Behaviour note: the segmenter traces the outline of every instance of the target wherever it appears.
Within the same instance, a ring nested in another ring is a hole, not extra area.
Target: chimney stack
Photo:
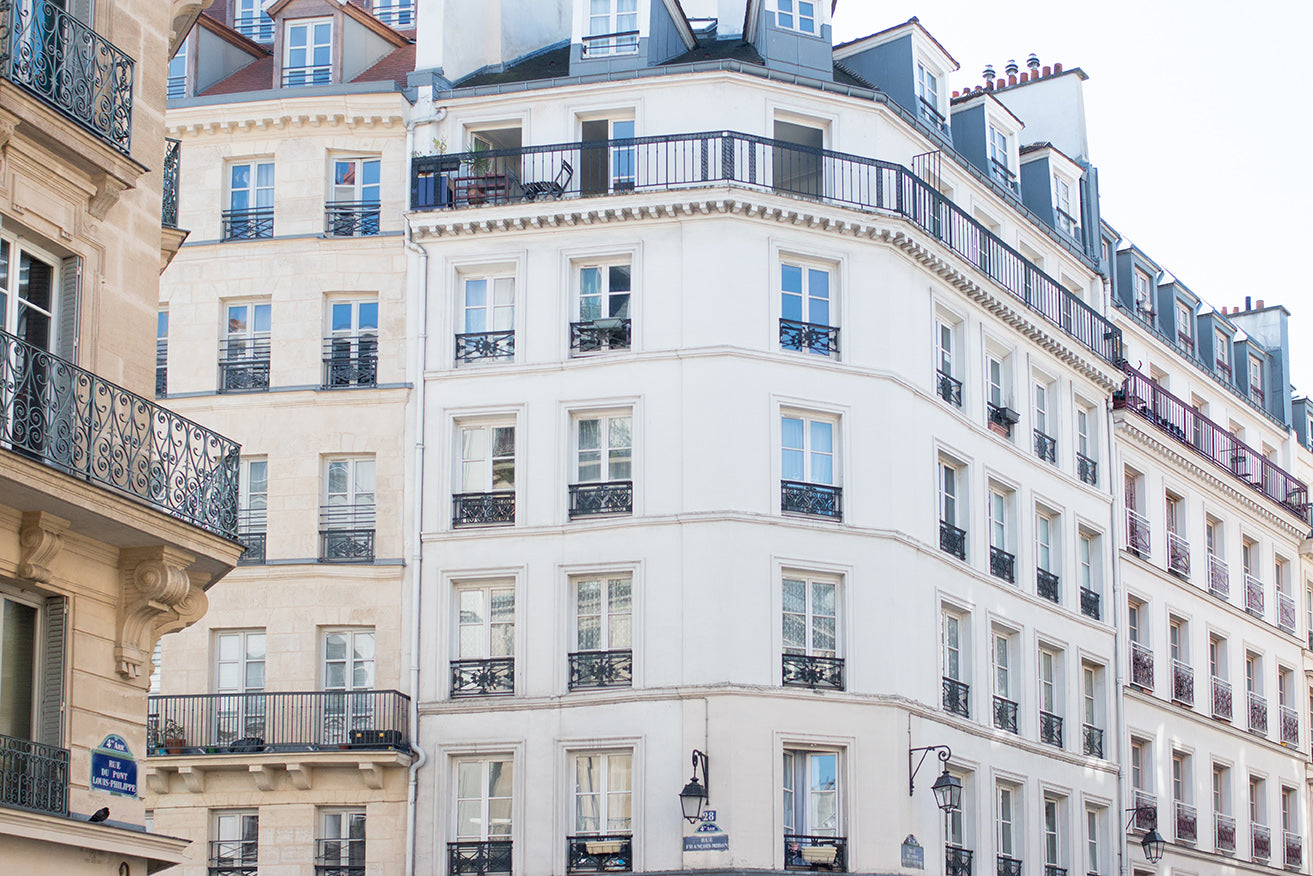
[[[1256,308],[1260,310],[1264,308],[1265,304],[1263,299],[1258,299],[1256,303]]]
[[[1245,310],[1248,311],[1252,309],[1252,302],[1250,296],[1245,296]]]
[[[1032,78],[1037,78],[1041,65],[1039,59],[1035,53],[1031,53],[1027,61],[1027,66],[1032,73]]]

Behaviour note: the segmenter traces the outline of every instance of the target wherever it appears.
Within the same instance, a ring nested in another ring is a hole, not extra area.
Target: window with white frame
[[[589,483],[628,480],[632,477],[633,447],[632,426],[632,414],[627,411],[622,413],[581,415],[575,419],[576,453],[575,477],[578,483]]]
[[[1017,720],[1017,692],[1014,679],[1015,633],[997,628],[992,632],[991,661],[993,675],[994,699],[993,707],[994,727],[1014,733],[1018,733]]]
[[[252,302],[225,305],[226,320],[223,330],[220,352],[220,392],[232,392],[268,390],[270,383],[271,334],[271,303]]]
[[[1231,351],[1230,347],[1231,343],[1230,338],[1227,333],[1218,329],[1215,334],[1215,362],[1218,370],[1222,372],[1228,379],[1232,376]]]
[[[1257,356],[1250,356],[1249,361],[1249,378],[1250,394],[1261,401],[1264,396],[1264,388],[1265,384],[1263,372],[1263,363]]]
[[[515,613],[515,589],[513,581],[486,581],[457,584],[454,597],[456,611],[454,645],[451,674],[451,693],[452,697],[514,693]]]
[[[818,23],[817,4],[808,0],[775,0],[775,22],[777,27],[784,30],[790,30],[806,34],[818,34]]]
[[[1035,385],[1035,429],[1051,443],[1053,432],[1050,422],[1052,398],[1053,394],[1051,383],[1041,378]],[[1041,458],[1048,458],[1053,461],[1051,453],[1041,453],[1038,444],[1036,453],[1040,453]]]
[[[1141,315],[1152,318],[1154,311],[1152,300],[1152,281],[1149,274],[1136,267],[1133,271],[1133,281],[1135,301],[1135,306]]]
[[[364,808],[325,808],[320,811],[320,834],[318,838],[315,863],[317,873],[334,874],[363,874],[366,863],[366,813]]]
[[[379,234],[380,198],[380,158],[361,158],[335,158],[332,162],[332,179],[330,195],[326,204],[326,233],[337,236],[363,236]]]
[[[943,126],[943,115],[940,109],[940,79],[936,72],[927,67],[924,63],[917,62],[917,95],[921,103],[921,116],[928,122],[936,126]]]
[[[64,745],[62,698],[66,644],[67,603],[64,597],[50,597],[43,601],[34,599],[31,593],[8,589],[0,583],[0,734],[18,740],[30,740],[56,746]]]
[[[960,529],[965,527],[966,520],[964,511],[958,507],[964,485],[964,474],[955,462],[941,459],[938,466],[939,506],[941,522]]]
[[[1096,483],[1092,464],[1097,458],[1097,437],[1094,431],[1096,424],[1095,414],[1091,408],[1083,404],[1078,404],[1076,412],[1077,440],[1077,452],[1079,457],[1083,457],[1091,470],[1088,476],[1084,470],[1078,472],[1082,480],[1088,483]],[[1078,457],[1078,463],[1082,461]]]
[[[515,277],[513,271],[462,275],[462,294],[456,339],[456,362],[461,363],[487,359],[512,359],[515,351],[514,337]]]
[[[1281,790],[1281,810],[1282,828],[1287,836],[1301,834],[1298,805],[1298,792],[1295,788],[1282,785]]]
[[[1213,806],[1215,813],[1222,815],[1231,815],[1231,807],[1230,769],[1225,765],[1214,763],[1212,770],[1212,790]]]
[[[287,87],[330,84],[332,77],[332,18],[287,21],[284,25],[285,31],[282,83]]]
[[[569,686],[571,690],[582,688],[631,686],[633,678],[632,623],[633,601],[633,581],[630,573],[579,576],[571,579],[574,611],[573,651],[569,656],[570,668]]]
[[[1101,558],[1098,535],[1082,527],[1078,531],[1078,561],[1079,585],[1081,589],[1081,609],[1082,613],[1097,620],[1102,618],[1100,567]]]
[[[273,234],[274,208],[274,162],[257,160],[231,163],[228,168],[228,209],[223,215],[222,236],[224,240],[237,240],[271,238]]]
[[[324,492],[320,512],[321,562],[369,562],[373,560],[375,543],[375,496],[376,482],[375,459],[371,457],[329,457],[324,460]]]
[[[324,388],[331,389],[363,388],[377,386],[379,307],[376,299],[332,299],[328,300],[325,342],[325,367]]]
[[[1043,801],[1044,835],[1044,859],[1047,867],[1060,867],[1063,859],[1064,845],[1063,829],[1064,807],[1064,800],[1046,794]]]
[[[457,423],[458,465],[453,502],[453,524],[459,526],[515,522],[515,425],[513,421],[465,421]]]
[[[988,404],[994,408],[1001,409],[1007,407],[1007,392],[1005,367],[1002,357],[988,352],[986,358],[986,397]]]
[[[1251,824],[1257,826],[1267,826],[1266,782],[1263,778],[1251,775],[1249,779],[1249,811]]]
[[[229,744],[244,739],[263,739],[265,735],[265,698],[257,695],[264,692],[266,680],[266,635],[263,629],[219,631],[213,634],[214,690],[218,696],[215,709],[216,737],[220,744]]]
[[[991,122],[988,128],[988,135],[989,155],[994,175],[998,180],[1008,186],[1014,185],[1015,176],[1010,168],[1010,137],[1006,132]]]
[[[1131,741],[1131,784],[1133,790],[1145,793],[1151,792],[1152,788],[1151,780],[1152,776],[1149,758],[1149,742],[1133,737]]]
[[[234,7],[234,18],[233,27],[244,36],[258,43],[267,43],[272,42],[274,35],[274,22],[263,12],[262,5],[263,0],[236,0]]]
[[[965,682],[969,663],[968,655],[964,654],[966,619],[958,612],[945,609],[942,614],[942,654],[944,677],[954,681]]]
[[[253,810],[216,810],[211,812],[211,845],[209,862],[211,873],[254,872],[258,862],[259,832],[258,813]]]
[[[843,664],[839,656],[838,640],[839,582],[832,577],[786,572],[782,580],[782,624],[783,684],[844,689]]]
[[[828,356],[838,353],[838,331],[835,326],[831,268],[801,263],[785,262],[781,263],[781,319],[780,340],[782,349],[808,352]]]
[[[958,353],[961,324],[941,317],[935,321],[936,338],[937,392],[943,400],[959,408],[963,405],[962,390],[962,380],[959,372]]]
[[[574,770],[574,834],[580,836],[627,835],[632,833],[633,751],[579,752],[573,756]]]
[[[168,63],[167,80],[167,96],[169,100],[187,97],[187,85],[188,57],[191,50],[192,40],[190,34],[183,42]]]
[[[812,484],[831,485],[836,484],[836,423],[832,418],[786,412],[781,417],[782,475],[783,480]]]
[[[375,631],[371,628],[348,628],[323,632],[323,662],[322,677],[324,690],[329,694],[325,700],[323,719],[326,741],[346,744],[355,741],[354,731],[373,731],[376,727],[373,692],[375,683]]]
[[[242,457],[239,469],[238,536],[247,549],[239,559],[239,564],[260,564],[266,560],[268,492],[268,459],[263,457]]]
[[[1000,485],[990,484],[987,495],[987,515],[990,545],[990,567],[991,575],[1015,584],[1015,553],[1010,550],[1012,546],[1012,492]]]
[[[1173,751],[1172,758],[1172,790],[1173,802],[1189,805],[1193,802],[1193,793],[1190,758],[1187,753],[1179,751]]]
[[[840,771],[840,751],[785,748],[783,752],[783,816],[786,845],[790,837],[838,837],[842,835]],[[802,851],[803,845],[799,842],[797,848],[787,845],[786,864],[803,863]]]
[[[1104,696],[1103,689],[1104,667],[1091,663],[1082,663],[1081,672],[1082,721],[1082,751],[1086,756],[1104,758],[1104,721],[1103,710]]]
[[[1102,837],[1103,832],[1104,808],[1087,806],[1085,812],[1085,831],[1086,859],[1087,873],[1096,874],[1103,872],[1102,867],[1104,860]]]
[[[486,868],[479,870],[453,868],[453,872],[511,872],[511,839],[513,824],[514,767],[511,754],[455,759],[453,763],[453,806],[455,848],[448,851],[454,855],[467,856],[482,864],[481,854],[486,855]]]
[[[967,846],[969,834],[968,819],[972,813],[971,801],[974,800],[970,788],[972,781],[972,773],[960,773],[950,768],[950,773],[962,783],[961,804],[946,814],[946,836],[948,857],[951,861],[966,863],[970,861],[972,851]]]
[[[571,323],[571,349],[575,356],[629,348],[632,340],[630,310],[632,275],[631,265],[627,260],[621,263],[581,265],[578,269],[577,311],[578,321]]]
[[[1058,228],[1069,236],[1076,237],[1079,233],[1079,228],[1076,212],[1075,200],[1071,181],[1063,177],[1055,175],[1053,179],[1054,193],[1054,201]]]
[[[1060,567],[1058,552],[1058,535],[1060,526],[1055,513],[1040,508],[1036,514],[1036,563],[1039,570],[1053,576],[1053,586],[1057,588],[1057,571]]]
[[[588,33],[584,38],[583,53],[585,57],[629,54],[637,51],[639,44],[639,17],[638,0],[589,0]]]
[[[1180,344],[1193,353],[1194,347],[1194,308],[1187,302],[1179,300],[1176,303],[1177,339]]]
[[[996,809],[998,852],[1000,857],[1016,861],[1020,859],[1023,847],[1020,831],[1020,789],[1010,784],[1000,783],[996,789]]]

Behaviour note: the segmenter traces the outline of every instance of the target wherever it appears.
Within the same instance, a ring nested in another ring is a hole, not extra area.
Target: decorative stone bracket
[[[208,599],[203,588],[209,576],[186,571],[196,558],[189,553],[164,546],[146,548],[129,548],[121,551],[119,565],[121,586],[117,616],[115,659],[118,673],[124,678],[144,683],[149,677],[149,662],[155,646],[161,635],[185,628],[200,619],[208,609]]]
[[[45,512],[29,511],[22,514],[19,534],[20,554],[17,576],[39,583],[50,584],[52,577],[50,566],[63,547],[63,533],[70,527],[70,522]]]
[[[211,6],[214,0],[172,0],[171,7],[171,23],[169,37],[169,58],[173,57],[192,28],[201,12]]]

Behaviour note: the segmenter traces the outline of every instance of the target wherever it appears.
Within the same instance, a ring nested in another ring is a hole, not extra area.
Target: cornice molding
[[[364,130],[405,128],[405,117],[399,113],[392,114],[376,113],[371,114],[342,112],[319,111],[298,113],[284,112],[216,120],[174,123],[166,124],[166,133],[177,138],[192,136],[261,132],[265,131],[298,130],[324,128],[341,128],[349,132]]]

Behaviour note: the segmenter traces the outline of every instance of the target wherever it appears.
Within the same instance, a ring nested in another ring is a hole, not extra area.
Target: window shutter
[[[45,602],[41,678],[40,710],[38,732],[39,742],[63,748],[63,707],[66,651],[68,600],[61,596],[51,596]]]
[[[60,270],[60,278],[57,302],[56,352],[59,357],[75,363],[78,351],[78,337],[82,270],[81,257],[72,256],[62,260]]]

